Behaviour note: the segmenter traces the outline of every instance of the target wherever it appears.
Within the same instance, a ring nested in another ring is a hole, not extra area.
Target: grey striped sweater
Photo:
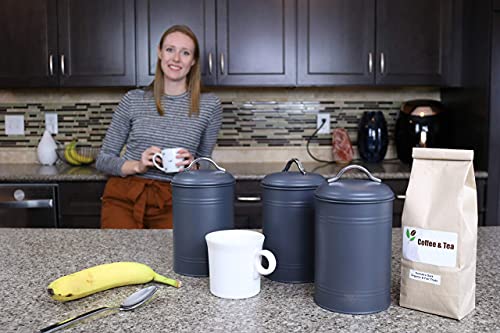
[[[220,101],[214,94],[202,94],[200,100],[200,111],[198,116],[189,117],[190,101],[190,96],[188,92],[177,96],[162,96],[162,102],[165,112],[164,117],[158,114],[152,92],[137,89],[128,92],[120,102],[113,115],[111,123],[105,136],[101,150],[96,162],[96,168],[107,174],[119,176],[123,176],[121,169],[126,160],[140,160],[142,153],[150,146],[157,146],[162,149],[166,148],[181,147],[187,149],[196,157],[210,157],[216,142],[222,119],[222,110]],[[136,175],[142,177],[166,181],[170,181],[173,175],[168,175],[152,166],[146,173]],[[119,154],[126,143],[126,153],[121,158]]]

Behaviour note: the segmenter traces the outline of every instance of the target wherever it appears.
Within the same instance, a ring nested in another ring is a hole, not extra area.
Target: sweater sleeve
[[[204,132],[200,143],[198,149],[198,157],[211,157],[214,148],[216,143],[219,131],[221,127],[222,121],[222,107],[219,98],[215,97],[212,116],[208,125]]]
[[[104,138],[102,147],[96,161],[96,168],[101,171],[107,174],[117,176],[124,176],[121,170],[126,158],[120,157],[120,153],[128,138],[130,127],[130,108],[132,103],[130,93],[129,91],[122,99],[113,114],[110,126],[109,127]]]

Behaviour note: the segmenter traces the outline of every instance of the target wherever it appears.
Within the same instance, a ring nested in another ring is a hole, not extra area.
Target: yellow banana
[[[154,281],[170,285],[178,288],[182,285],[180,281],[166,277],[156,273],[148,266],[144,264],[135,262],[115,262],[91,267],[75,273],[61,277],[55,280],[48,285],[48,292],[52,299],[63,302],[81,298],[101,291],[121,286],[137,284],[143,284],[149,282]]]
[[[69,152],[72,158],[81,164],[88,164],[93,162],[95,158],[91,157],[83,156],[76,151],[76,147],[77,143],[75,141],[75,143],[71,148]]]
[[[71,151],[73,150],[75,145],[76,145],[76,142],[71,142],[70,144],[66,146],[64,153],[64,156],[67,162],[73,165],[80,165],[81,163],[73,158]]]

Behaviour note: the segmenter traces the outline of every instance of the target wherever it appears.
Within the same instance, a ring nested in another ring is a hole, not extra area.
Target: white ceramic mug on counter
[[[155,167],[162,171],[166,173],[171,173],[178,172],[182,166],[176,166],[176,163],[181,162],[185,159],[181,158],[177,158],[176,156],[181,148],[166,148],[161,151],[161,153],[155,153],[153,156],[153,163]],[[159,158],[162,162],[162,167],[156,162],[156,158]]]
[[[272,273],[276,267],[276,258],[270,251],[262,249],[265,237],[264,235],[258,232],[247,230],[222,230],[209,233],[205,237],[208,249],[210,290],[213,295],[223,298],[238,299],[248,298],[256,295],[260,292],[261,280],[261,275],[267,275]],[[269,263],[269,268],[264,268],[261,264],[261,257],[265,256]]]

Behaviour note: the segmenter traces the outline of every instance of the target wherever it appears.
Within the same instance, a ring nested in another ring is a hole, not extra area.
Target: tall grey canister
[[[324,177],[315,173],[307,173],[298,159],[291,159],[286,165],[283,171],[267,175],[261,182],[263,202],[263,232],[266,238],[263,246],[275,254],[277,261],[276,270],[268,276],[272,280],[276,281],[293,283],[312,282],[314,278],[314,191],[322,184],[327,182]],[[300,172],[288,172],[292,163],[296,163]]]
[[[372,176],[369,171],[360,166],[351,165],[342,169],[337,176],[318,188],[315,193],[316,212],[315,219],[315,289],[314,300],[319,306],[332,311],[353,314],[364,314],[382,311],[388,308],[390,304],[392,230],[392,212],[394,196],[392,190],[379,179]],[[370,179],[340,179],[344,172],[353,169],[362,170]]]
[[[174,272],[190,276],[208,276],[208,255],[205,235],[213,231],[229,229],[234,228],[234,212],[233,205],[235,180],[233,176],[210,159],[202,157],[194,160],[184,171],[177,174],[172,180],[173,226]],[[217,170],[192,170],[193,166],[201,160],[206,160],[214,165]]]

